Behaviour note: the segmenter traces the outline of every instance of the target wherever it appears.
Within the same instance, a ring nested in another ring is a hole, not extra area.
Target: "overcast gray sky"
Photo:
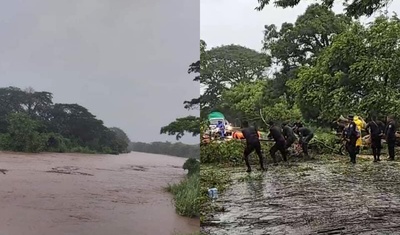
[[[268,5],[263,11],[259,12],[253,9],[258,6],[257,0],[201,0],[200,6],[201,12],[201,22],[200,33],[201,37],[207,44],[208,48],[224,45],[237,44],[256,50],[261,50],[262,44],[264,25],[274,24],[280,27],[283,22],[295,22],[298,16],[304,13],[309,4],[319,2],[314,0],[306,1],[302,0],[300,4],[293,8],[282,9],[274,7],[273,4]],[[400,1],[394,1],[387,10],[390,12],[396,11],[400,16]],[[334,6],[334,11],[341,13],[343,8],[341,3]],[[371,20],[363,18],[364,22]]]
[[[199,95],[199,84],[192,81],[194,75],[187,74],[188,66],[199,59],[199,13],[199,0],[56,0],[3,1],[0,11],[0,29],[2,33],[0,39],[0,87],[15,86],[22,88],[31,87],[38,91],[48,91],[54,93],[54,101],[60,103],[77,103],[87,108],[108,126],[117,126],[126,131],[131,140],[148,142],[155,141],[175,140],[175,138],[159,134],[160,127],[169,123],[179,116],[198,115],[199,111],[189,112],[183,108],[183,102]],[[182,141],[189,143],[199,143],[199,138],[184,137]]]

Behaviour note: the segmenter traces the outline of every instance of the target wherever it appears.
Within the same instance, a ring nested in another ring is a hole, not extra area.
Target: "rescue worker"
[[[225,126],[223,122],[222,121],[218,121],[217,128],[219,128],[219,131],[221,139],[224,139],[225,137]]]
[[[274,122],[269,122],[270,127],[268,137],[274,139],[275,143],[271,148],[270,150],[270,154],[275,164],[276,162],[276,152],[279,151],[280,151],[281,154],[284,161],[287,162],[286,151],[286,142],[284,137],[281,132],[281,128],[273,123]]]
[[[291,128],[287,122],[286,122],[282,124],[282,132],[284,137],[286,141],[286,145],[285,148],[287,152],[290,147],[291,147],[293,143],[295,143],[297,139],[292,128],[292,126]]]
[[[300,126],[302,127],[297,127],[295,128],[295,132],[298,136],[299,134],[299,142],[301,145],[303,152],[307,158],[309,157],[308,150],[308,144],[310,141],[314,136],[313,132],[308,128],[307,128],[302,125]]]
[[[395,154],[396,136],[396,123],[395,123],[393,115],[389,115],[387,118],[387,125],[385,129],[385,134],[386,140],[388,147],[388,152],[389,156],[388,160],[392,162],[395,158]]]
[[[346,144],[346,148],[349,153],[350,158],[350,162],[354,164],[356,163],[356,156],[357,154],[356,143],[359,137],[359,133],[358,133],[356,125],[353,119],[354,119],[354,116],[348,116],[349,124],[345,131]]]
[[[354,118],[353,118],[355,125],[356,123],[357,130],[359,133],[359,137],[356,142],[356,153],[358,154],[360,153],[360,149],[362,145],[362,130],[364,129],[366,124],[362,118],[358,116],[354,116]]]
[[[245,172],[251,172],[251,167],[249,161],[249,155],[254,151],[256,151],[257,156],[258,154],[260,166],[262,171],[265,171],[263,158],[261,148],[261,146],[257,129],[254,127],[250,127],[247,121],[244,121],[242,125],[244,129],[243,128],[242,133],[243,135],[246,140],[246,147],[244,151],[244,159],[247,167],[247,171]]]
[[[366,130],[367,132],[370,136],[371,143],[371,147],[374,158],[374,162],[376,162],[380,161],[380,157],[382,146],[381,141],[383,134],[383,123],[376,119],[376,117],[372,117],[371,121],[366,125]]]

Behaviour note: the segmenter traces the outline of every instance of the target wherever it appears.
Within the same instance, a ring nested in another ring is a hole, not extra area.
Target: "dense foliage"
[[[200,155],[200,150],[199,145],[191,145],[178,142],[179,143],[163,142],[156,142],[148,143],[136,142],[132,142],[129,146],[129,150],[132,151],[149,153],[156,154],[161,154],[180,157],[189,158],[196,158],[198,159]]]
[[[332,8],[333,4],[338,2],[344,5],[346,14],[353,17],[357,18],[361,16],[370,16],[374,13],[390,5],[393,0],[346,0],[342,1],[336,0],[319,0],[323,5]],[[274,0],[274,5],[282,8],[293,7],[297,5],[301,2],[306,2],[306,0]],[[258,0],[259,6],[255,9],[259,11],[264,9],[269,3],[270,5],[271,0]]]
[[[34,152],[48,151],[59,152],[69,152],[104,153],[115,154],[127,152],[128,143],[130,142],[126,134],[120,128],[108,128],[104,126],[102,121],[98,119],[85,108],[77,104],[53,104],[52,99],[52,94],[49,92],[39,92],[35,91],[31,88],[24,90],[14,87],[8,87],[6,88],[0,88],[0,148],[3,150],[13,151]]]
[[[203,40],[200,82],[205,91],[200,98],[203,118],[209,111],[216,110],[223,112],[230,121],[236,124],[245,119],[261,127],[265,127],[265,122],[272,121],[276,122],[302,120],[317,127],[329,127],[333,121],[341,115],[356,114],[368,119],[372,115],[380,115],[381,118],[391,113],[400,118],[400,80],[398,75],[400,66],[400,20],[395,16],[391,18],[383,16],[377,17],[372,23],[365,25],[342,14],[336,14],[325,5],[311,4],[301,16],[293,23],[283,23],[279,28],[273,24],[265,26],[263,45],[263,50],[259,52],[237,45],[222,46],[209,49]],[[272,71],[272,66],[279,68]]]

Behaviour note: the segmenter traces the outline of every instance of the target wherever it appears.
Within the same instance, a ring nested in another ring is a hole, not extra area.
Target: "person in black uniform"
[[[350,158],[350,162],[354,164],[356,163],[356,158],[357,152],[356,143],[359,136],[357,129],[356,124],[353,119],[353,116],[348,116],[349,124],[345,132],[346,144],[346,148],[349,153]]]
[[[301,125],[295,128],[296,135],[297,134],[298,134],[300,139],[299,142],[301,145],[303,152],[307,158],[309,157],[308,150],[308,144],[314,136],[313,132],[308,128],[305,127]]]
[[[384,124],[378,120],[377,121],[376,117],[372,117],[371,121],[367,124],[366,129],[367,132],[370,136],[371,143],[371,147],[373,154],[374,158],[374,162],[376,162],[380,161],[380,156],[382,147],[381,140],[381,139],[383,135],[383,128]]]
[[[292,126],[291,128],[287,122],[285,123],[283,123],[282,126],[283,135],[286,141],[286,147],[285,145],[286,152],[291,146],[297,139],[292,128]]]
[[[281,128],[273,123],[274,122],[269,122],[270,128],[269,130],[270,132],[268,136],[269,138],[273,138],[275,142],[275,144],[271,147],[270,152],[272,158],[274,162],[275,164],[276,162],[276,152],[279,151],[280,151],[281,154],[283,159],[286,163],[287,159],[286,154],[286,142],[284,137],[281,132]]]
[[[389,115],[387,118],[387,125],[385,129],[385,133],[386,141],[388,146],[388,150],[389,156],[388,160],[393,161],[395,158],[395,154],[396,136],[396,124],[392,115]]]
[[[259,140],[258,131],[255,127],[250,127],[247,121],[244,121],[242,125],[244,129],[242,131],[243,135],[246,140],[246,147],[244,151],[244,157],[247,168],[247,172],[251,172],[251,167],[249,161],[249,155],[255,150],[259,158],[259,161],[261,168],[262,171],[265,171],[263,158],[261,149],[261,145]]]

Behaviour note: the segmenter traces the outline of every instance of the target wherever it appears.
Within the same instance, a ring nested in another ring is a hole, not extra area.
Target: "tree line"
[[[198,73],[193,80],[206,88],[204,94],[183,103],[186,109],[200,108],[200,117],[181,117],[161,128],[161,134],[175,135],[178,139],[187,132],[197,136],[208,114],[212,111],[222,111],[230,121],[238,123],[244,119],[262,127],[265,121],[292,121],[302,119],[308,123],[327,127],[341,115],[356,114],[367,119],[371,116],[380,116],[381,119],[390,113],[400,119],[400,77],[398,76],[400,67],[400,20],[396,15],[389,17],[383,14],[370,23],[365,25],[356,19],[362,16],[369,16],[386,6],[390,1],[383,0],[371,1],[346,1],[345,14],[337,14],[331,10],[334,0],[320,0],[321,4],[312,4],[293,22],[286,22],[281,25],[265,25],[261,52],[239,45],[224,45],[208,49],[205,40],[200,40],[200,60],[190,65],[188,73]],[[297,5],[300,1],[284,0],[274,0],[275,5],[284,8]],[[255,10],[260,11],[269,4],[270,0],[258,0],[259,5]]]
[[[103,121],[98,119],[84,107],[76,104],[53,103],[53,94],[49,92],[45,91],[38,92],[30,88],[24,90],[15,87],[0,88],[0,149],[7,151],[36,152],[76,152],[117,154],[127,152],[127,148],[130,141],[125,132],[119,128],[114,127],[110,128],[104,126]]]
[[[400,118],[400,79],[399,75],[400,35],[400,21],[397,16],[389,17],[382,15],[369,24],[365,25],[343,14],[336,14],[326,6],[312,3],[294,23],[284,23],[279,27],[275,25],[266,25],[264,29],[264,38],[261,52],[238,45],[228,45],[202,50],[201,72],[200,81],[207,89],[200,98],[201,116],[205,117],[210,111],[217,110],[221,111],[231,120],[248,120],[262,126],[262,116],[265,121],[293,121],[301,119],[319,126],[328,126],[341,115],[356,114],[368,118],[375,115],[383,117],[391,113]],[[202,48],[206,47],[206,43],[202,41]],[[273,70],[273,65],[279,69]]]
[[[131,151],[142,152],[146,153],[159,154],[174,156],[188,158],[194,158],[198,159],[200,155],[200,148],[198,144],[194,145],[185,144],[180,142],[176,143],[166,142],[154,142],[150,143],[136,142],[131,142],[128,149]]]

